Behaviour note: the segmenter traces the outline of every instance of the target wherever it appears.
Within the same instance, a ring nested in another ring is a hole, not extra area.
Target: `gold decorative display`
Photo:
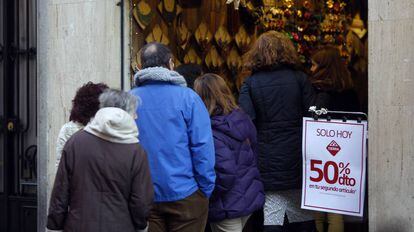
[[[156,25],[155,25],[151,33],[147,36],[145,41],[148,43],[153,42],[157,42],[161,43],[165,45],[169,45],[170,42],[165,32],[164,34],[159,24],[158,24]]]
[[[219,47],[224,50],[229,50],[228,45],[231,43],[232,39],[225,26],[224,28],[223,24],[222,26],[220,26],[215,34],[215,39]]]
[[[247,33],[247,32],[244,26],[242,24],[239,29],[236,35],[235,36],[235,41],[238,47],[243,53],[248,50],[249,47],[251,42],[251,39]]]
[[[185,50],[187,47],[190,41],[191,36],[191,32],[189,31],[187,27],[183,21],[179,20],[178,25],[177,32],[178,44],[181,48],[181,49]]]
[[[222,58],[219,54],[215,46],[212,46],[205,58],[205,63],[208,69],[212,71],[216,71],[220,72],[220,70],[222,70],[224,62]]]
[[[182,11],[181,7],[176,3],[176,0],[162,0],[158,5],[158,9],[160,13],[164,19],[168,24],[172,24],[174,21],[175,17],[181,13]]]
[[[236,48],[237,47],[233,47],[230,52],[227,58],[226,63],[228,68],[234,72],[237,72],[241,70],[242,65],[242,61],[240,56]]]
[[[195,34],[195,38],[197,42],[203,50],[207,49],[213,36],[212,35],[212,34],[209,30],[206,23],[203,20],[203,23],[202,21],[197,29],[196,28]]]
[[[309,56],[320,46],[327,44],[337,46],[341,49],[341,56],[349,58],[351,53],[366,53],[362,46],[358,46],[355,41],[365,43],[367,32],[366,22],[362,20],[360,15],[353,11],[352,18],[349,9],[355,5],[360,5],[357,1],[348,8],[349,1],[341,0],[325,0],[321,1],[305,0],[298,1],[290,0],[262,0],[258,1],[248,0],[167,0],[135,0],[128,2],[132,8],[130,21],[131,25],[131,70],[136,70],[140,65],[135,55],[143,44],[155,41],[168,45],[175,57],[174,62],[177,67],[180,62],[186,64],[190,63],[202,65],[207,71],[220,74],[231,84],[235,81],[235,77],[244,75],[242,56],[249,50],[251,45],[260,34],[270,30],[283,31],[294,43],[302,62],[310,64]],[[240,14],[232,8],[243,10],[244,14]],[[239,18],[245,14],[247,20]]]
[[[151,10],[151,6],[144,0],[141,0],[133,10],[133,14],[134,18],[141,29],[144,30],[151,22],[153,18],[154,14],[155,13]]]
[[[367,29],[366,31],[363,20],[362,21],[358,12],[354,17],[352,21],[352,23],[349,28],[349,30],[356,34],[361,40],[365,35],[367,33]]]
[[[185,56],[183,60],[185,64],[197,64],[201,65],[202,61],[200,57],[197,54],[193,48],[191,48],[187,53]]]

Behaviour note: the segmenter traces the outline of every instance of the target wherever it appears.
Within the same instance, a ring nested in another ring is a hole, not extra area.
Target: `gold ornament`
[[[326,3],[327,7],[331,9],[332,9],[334,5],[334,1],[332,0],[328,0]]]
[[[157,42],[161,43],[165,45],[169,45],[170,42],[166,33],[163,33],[163,32],[159,24],[157,24],[153,29],[151,33],[146,37],[146,42],[148,43],[153,42]]]
[[[242,64],[241,58],[236,48],[237,47],[233,47],[230,52],[229,56],[227,58],[226,62],[229,69],[233,71],[237,72],[241,70]]]
[[[202,61],[200,57],[197,54],[193,48],[191,48],[187,53],[184,58],[184,60],[183,60],[185,64],[197,64],[201,65]]]
[[[235,40],[236,44],[239,48],[240,50],[244,52],[248,49],[251,42],[251,39],[247,33],[247,32],[244,26],[242,26],[244,25],[240,26],[239,30],[235,36]]]
[[[224,62],[220,55],[219,54],[215,46],[212,46],[205,59],[205,63],[208,69],[211,70],[218,71],[222,69]]]
[[[144,0],[143,0],[139,2],[138,5],[133,8],[132,13],[134,17],[134,18],[142,30],[144,30],[151,22],[154,15],[154,13],[151,9],[151,6]]]
[[[189,43],[191,37],[191,33],[188,29],[184,22],[183,21],[179,21],[178,26],[178,42],[180,46],[184,51]]]
[[[211,32],[208,29],[207,25],[203,20],[203,23],[202,21],[197,29],[196,28],[195,34],[195,38],[197,42],[203,49],[207,49],[208,46],[213,37]]]
[[[291,8],[292,7],[294,3],[293,4],[293,0],[284,0],[284,4],[287,8]]]
[[[232,39],[232,38],[225,27],[223,25],[219,27],[215,35],[215,39],[220,48],[224,50],[227,50],[228,45],[231,43]]]

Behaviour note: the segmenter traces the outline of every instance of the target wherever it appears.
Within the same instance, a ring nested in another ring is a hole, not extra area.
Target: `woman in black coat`
[[[259,166],[266,193],[266,199],[264,209],[264,231],[315,231],[314,221],[311,212],[300,209],[302,174],[302,118],[309,108],[313,101],[313,93],[311,85],[305,74],[296,68],[300,63],[295,49],[292,43],[286,35],[275,31],[270,31],[261,35],[250,50],[245,56],[245,66],[252,74],[245,82],[241,88],[239,99],[241,108],[250,115],[257,128],[259,148]]]
[[[327,108],[328,110],[345,111],[360,111],[358,96],[354,88],[354,84],[349,71],[340,56],[338,49],[334,47],[327,46],[317,51],[311,58],[312,62],[311,72],[313,76],[309,77],[316,94],[315,103],[318,108]]]

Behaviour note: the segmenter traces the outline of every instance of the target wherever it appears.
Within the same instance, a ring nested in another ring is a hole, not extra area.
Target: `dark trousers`
[[[209,204],[208,200],[202,192],[199,190],[194,193],[185,199],[173,202],[169,202],[155,203],[150,213],[149,220],[149,232],[203,232],[207,221]]]

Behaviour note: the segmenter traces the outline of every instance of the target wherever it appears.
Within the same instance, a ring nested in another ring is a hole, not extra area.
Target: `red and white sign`
[[[307,209],[326,212],[357,216],[363,216],[364,197],[365,191],[366,159],[366,135],[367,125],[366,121],[359,122],[353,121],[344,122],[340,120],[315,120],[312,118],[303,118],[303,178],[302,201],[302,208]]]

